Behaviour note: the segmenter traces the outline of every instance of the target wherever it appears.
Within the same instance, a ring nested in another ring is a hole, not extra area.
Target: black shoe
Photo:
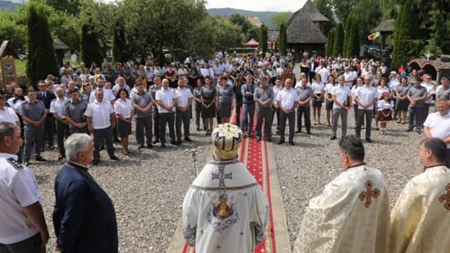
[[[422,130],[421,132],[421,129],[417,129],[416,132],[417,134],[421,134]]]
[[[154,144],[155,144],[159,142],[159,140],[155,140],[151,143]]]
[[[366,140],[368,143],[372,143],[373,142],[370,138],[366,138]]]
[[[301,133],[301,130],[297,130],[297,131],[294,132],[296,133]]]
[[[198,127],[197,126],[197,131],[201,131],[202,130]]]
[[[53,145],[49,145],[49,150],[54,150],[55,149]]]
[[[332,136],[330,139],[330,140],[334,140],[338,138],[336,136]]]
[[[276,134],[279,135],[279,131],[277,129]]]
[[[65,158],[65,156],[63,155],[59,155],[58,160],[59,161]]]
[[[294,146],[295,144],[293,140],[290,140],[289,143],[291,146]]]
[[[164,143],[161,143],[160,147],[163,148],[165,148],[166,147]]]
[[[277,143],[278,144],[282,144],[286,141],[280,139]]]
[[[100,161],[99,160],[95,160],[95,158],[92,162],[93,165],[98,165]]]
[[[268,142],[272,142],[272,139],[270,138],[266,138],[267,143]]]
[[[43,162],[48,161],[39,155],[37,157],[36,155],[36,159],[35,157],[36,161],[38,161]]]
[[[189,137],[183,139],[188,142],[192,142],[192,138],[191,140]],[[181,142],[181,141],[180,140],[180,142]]]
[[[31,163],[27,161],[27,162],[24,163],[24,165],[28,167]]]
[[[122,142],[118,139],[114,139],[113,142],[117,143],[121,143]]]
[[[118,161],[120,160],[117,156],[114,156],[110,157],[111,160]]]
[[[172,146],[173,145],[178,145],[176,146],[181,145],[182,142],[180,141],[171,141]]]
[[[100,151],[105,149],[104,146],[101,146],[100,149]]]
[[[261,137],[259,136],[257,136],[256,139],[258,142],[261,141]]]
[[[141,149],[144,148],[144,145],[140,145],[138,148],[139,151]]]
[[[310,135],[311,135],[311,131],[307,131],[307,134]]]
[[[414,130],[412,129],[407,129],[406,132],[412,132]]]
[[[148,148],[150,149],[154,147],[152,144],[148,144],[147,147]]]

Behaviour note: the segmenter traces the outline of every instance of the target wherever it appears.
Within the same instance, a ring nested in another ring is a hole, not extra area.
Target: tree
[[[271,19],[273,26],[272,28],[278,30],[280,29],[281,24],[287,24],[287,23],[290,19],[292,17],[293,13],[289,12],[284,12],[280,13],[272,14]]]
[[[360,0],[357,4],[353,9],[352,13],[355,17],[358,24],[360,30],[359,33],[363,44],[369,43],[367,36],[371,33],[372,29],[378,26],[382,20],[381,17],[383,15],[379,5],[378,6],[377,1],[369,0]]]
[[[349,15],[352,19],[351,24],[351,26],[349,30],[349,35],[347,43],[347,57],[350,57],[359,56],[360,48],[360,36],[359,25],[354,15]]]
[[[341,22],[345,21],[352,11],[353,8],[359,0],[331,0],[332,10],[333,8],[338,18]]]
[[[128,60],[128,56],[126,52],[127,45],[125,37],[124,28],[122,27],[120,22],[116,22],[116,28],[114,29],[113,40],[112,50],[113,56],[113,62],[124,62]]]
[[[314,4],[319,11],[321,13],[330,20],[329,21],[322,24],[324,33],[327,38],[329,32],[335,25],[336,24],[333,10],[332,9],[332,0],[314,0]]]
[[[327,38],[326,49],[326,56],[329,57],[333,56],[333,51],[334,35],[334,29],[331,29],[328,34]]]
[[[85,62],[86,66],[91,66],[91,64],[95,62],[98,67],[103,61],[103,52],[100,45],[97,37],[91,26],[87,24],[84,24],[81,29],[82,30],[81,35],[81,59]]]
[[[336,27],[334,31],[333,51],[333,56],[338,57],[338,56],[342,56],[343,50],[343,48],[344,32],[342,23],[337,23]]]
[[[244,34],[247,34],[250,29],[252,26],[252,25],[246,18],[246,17],[240,14],[233,14],[232,16],[231,14],[229,21],[234,24],[238,25],[242,30],[243,35]]]
[[[432,2],[432,8],[429,12],[429,17],[430,25],[428,28],[430,32],[430,38],[426,41],[427,45],[423,48],[422,53],[424,54],[429,52],[435,55],[441,55],[444,50],[442,49],[448,50],[450,47],[448,31],[448,27],[445,24],[446,20],[443,12],[437,2]]]
[[[19,20],[18,13],[6,12],[0,12],[0,41],[8,40],[9,44],[4,53],[6,55],[11,55],[17,58],[19,54],[25,53],[26,47],[25,49],[26,39],[26,26],[20,23]]]
[[[30,85],[36,86],[38,81],[44,79],[48,74],[59,75],[54,48],[53,47],[53,40],[49,30],[47,18],[42,4],[37,2],[29,2],[27,5],[27,39],[26,37],[27,45],[27,56],[28,58],[26,68],[27,84]]]
[[[350,32],[353,20],[351,13],[347,18],[344,29],[344,38],[343,47],[343,51],[342,53],[344,57],[349,57],[349,51],[348,53],[349,45],[348,47],[350,36]]]
[[[418,31],[417,27],[419,27],[417,18],[413,15],[410,14],[414,12],[413,0],[407,0],[405,4],[402,7],[395,25],[396,28],[394,34],[393,62],[395,66],[400,66],[401,64],[405,64],[412,58],[418,55],[419,49],[418,47],[420,42],[417,41]]]
[[[79,52],[80,46],[80,38],[81,34],[80,23],[79,18],[68,13],[59,11],[55,12],[53,9],[49,9],[47,13],[49,14],[48,18],[49,22],[49,28],[54,38],[58,38],[68,46],[72,52]]]
[[[278,47],[281,55],[286,55],[287,53],[287,41],[286,26],[283,22],[280,26],[278,42]]]
[[[79,14],[80,8],[79,10],[80,2],[79,0],[45,0],[45,3],[50,6],[54,8],[56,11],[60,12],[64,12],[75,16]]]
[[[265,56],[265,54],[268,50],[268,28],[263,23],[260,28],[259,39],[259,49]]]

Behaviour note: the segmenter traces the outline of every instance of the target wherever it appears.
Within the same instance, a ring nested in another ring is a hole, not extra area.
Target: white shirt
[[[313,91],[313,93],[318,94],[322,94],[323,90],[324,92],[324,88],[325,88],[323,83],[322,82],[318,83],[317,82],[313,82],[311,86],[311,87]]]
[[[104,99],[101,103],[96,100],[95,101],[89,104],[88,105],[85,114],[85,116],[90,117],[92,117],[92,127],[95,129],[103,129],[107,128],[111,126],[111,114],[114,113],[114,109],[110,102],[105,100]]]
[[[377,91],[375,87],[363,85],[363,86],[358,88],[355,93],[355,96],[359,99],[361,103],[366,105],[372,103],[377,97],[378,96]],[[373,106],[370,107],[366,109],[364,108],[360,105],[358,105],[358,109],[363,110],[372,110],[373,108]]]
[[[280,101],[283,108],[290,110],[294,108],[294,106],[299,99],[298,96],[297,92],[295,89],[291,88],[288,90],[285,88],[278,92],[276,99],[276,101]]]
[[[432,136],[433,137],[439,138],[443,140],[449,137],[450,135],[450,113],[444,116],[443,116],[438,112],[434,112],[436,113],[430,113],[425,121],[423,125],[429,128]],[[450,143],[448,144],[447,145],[447,149],[450,149]]]
[[[19,123],[19,119],[16,114],[14,110],[14,109],[8,107],[4,107],[4,110],[0,110],[0,122],[8,122],[16,124],[18,121]]]
[[[350,88],[344,85],[345,86],[343,86],[338,85],[334,87],[331,94],[334,95],[341,105],[342,104],[347,101],[349,96],[351,96],[351,92]],[[337,103],[333,103],[333,109],[341,109],[341,108]]]
[[[213,77],[214,75],[214,73],[213,73],[211,68],[201,68],[200,71],[202,76],[204,77],[209,76]]]
[[[345,78],[345,86],[349,87],[350,88],[351,88],[353,84],[353,80],[355,79],[353,73],[349,71],[348,72],[344,72],[344,74],[343,74]]]
[[[116,115],[119,114],[120,114],[126,119],[132,118],[131,117],[133,109],[133,108],[131,100],[127,98],[124,102],[124,100],[120,98],[121,99],[116,100],[114,104],[114,107]]]
[[[116,98],[111,89],[109,89],[103,88],[104,95],[102,99],[110,102],[115,100]],[[95,95],[95,91],[97,90],[93,90],[90,94],[89,103],[91,103],[95,101],[96,100]]]
[[[381,99],[382,94],[385,92],[386,92],[390,93],[389,88],[386,86],[383,87],[379,86],[375,89],[377,89],[377,93],[378,99]]]
[[[327,93],[331,95],[333,90],[335,86],[331,83],[327,83],[329,84],[326,84],[324,89]]]
[[[9,154],[0,153],[0,205],[1,209],[0,222],[0,244],[11,244],[19,242],[29,238],[37,234],[39,232],[30,221],[22,208],[38,202],[42,205],[42,197],[35,177],[31,171],[23,165],[20,164],[21,168],[17,168],[6,160],[10,158],[17,160],[17,156]]]
[[[183,88],[181,89],[179,88],[175,90],[175,98],[177,101],[177,107],[182,108],[188,107],[188,105],[189,99],[193,98],[193,95],[190,89],[188,88]]]
[[[384,101],[385,100],[382,100],[378,101],[377,105],[377,109],[378,111],[382,111],[387,109],[392,110],[393,108],[393,103]]]
[[[431,83],[425,83],[425,82],[420,85],[424,87],[425,87],[427,91],[427,97],[430,94],[435,94],[435,88],[433,84]],[[431,95],[430,98],[429,98],[423,102],[426,104],[430,104],[432,101],[432,97]]]
[[[21,110],[22,104],[28,101],[28,97],[25,97],[25,100],[21,100],[19,98],[15,103],[13,102],[15,98],[13,97],[9,99],[8,98],[7,102],[10,106],[15,112],[21,114]]]
[[[327,81],[330,74],[330,73],[327,68],[321,68],[319,72],[318,73],[321,77],[322,82],[323,82]]]
[[[167,106],[172,104],[174,99],[175,99],[175,94],[173,90],[174,89],[169,88],[166,90],[165,91],[163,87],[162,89],[157,91],[155,95],[155,100],[159,100],[160,101],[165,105]],[[168,113],[170,112],[163,108],[159,105],[157,105],[158,111],[160,113]]]
[[[56,113],[60,118],[65,119],[65,115],[63,115],[63,109],[65,104],[70,100],[65,97],[64,96],[62,100],[58,98],[52,100],[50,106],[50,113]]]

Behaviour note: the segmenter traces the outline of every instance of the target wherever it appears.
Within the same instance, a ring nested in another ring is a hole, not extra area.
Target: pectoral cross
[[[446,188],[447,192],[446,194],[442,194],[439,198],[439,200],[441,203],[445,202],[444,207],[448,210],[450,210],[450,184],[447,184]]]
[[[226,166],[219,166],[219,172],[218,174],[212,173],[212,180],[216,180],[217,178],[219,181],[219,187],[222,188],[226,187],[225,184],[225,179],[232,179],[232,173],[228,173],[226,174],[224,173],[225,167]]]
[[[366,202],[364,204],[367,209],[371,204],[372,202],[372,198],[377,198],[380,194],[380,190],[376,189],[372,190],[373,184],[369,179],[365,184],[367,191],[364,192],[364,191],[360,193],[359,197],[361,201],[365,201]]]

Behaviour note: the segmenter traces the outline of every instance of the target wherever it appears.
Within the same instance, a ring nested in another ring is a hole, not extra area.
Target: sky
[[[269,11],[284,12],[288,11],[290,12],[294,12],[301,8],[307,0],[245,0],[206,0],[207,2],[206,6],[208,9],[213,8],[231,8],[248,10],[253,11]]]

